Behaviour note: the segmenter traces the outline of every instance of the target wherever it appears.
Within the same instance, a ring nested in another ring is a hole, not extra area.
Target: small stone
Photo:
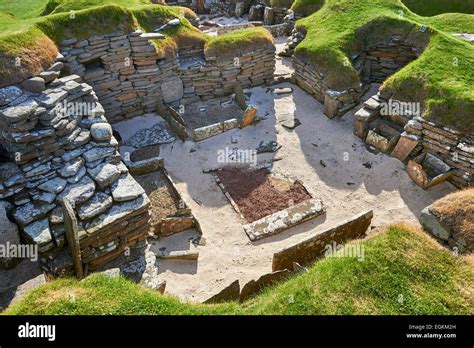
[[[91,135],[94,140],[99,141],[103,141],[110,140],[112,136],[112,127],[107,123],[94,123],[90,128]]]
[[[83,158],[88,162],[92,162],[101,159],[112,156],[116,151],[115,148],[111,147],[104,147],[100,148],[94,148],[87,151],[82,154]]]
[[[54,80],[60,76],[60,73],[55,71],[42,71],[44,72],[40,73],[40,77],[44,79],[45,83],[48,83]]]
[[[257,148],[256,147],[257,153],[274,152],[278,151],[281,147],[276,141],[261,141]]]
[[[57,62],[53,64],[48,70],[49,71],[54,71],[58,72],[62,70],[64,66],[64,63],[60,62]]]
[[[45,81],[43,78],[39,77],[34,77],[23,81],[21,85],[24,90],[34,93],[39,93],[45,90]]]
[[[83,165],[85,161],[81,158],[77,158],[77,159],[67,163],[60,169],[58,173],[64,178],[68,178],[73,176],[77,174],[80,169]]]

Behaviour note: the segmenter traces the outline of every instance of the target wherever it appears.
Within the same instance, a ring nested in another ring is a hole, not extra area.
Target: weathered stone
[[[24,90],[34,93],[40,93],[45,90],[45,80],[41,77],[34,77],[23,81],[21,85]]]
[[[116,151],[114,147],[102,147],[100,148],[94,148],[87,151],[82,154],[83,158],[88,162],[92,162],[101,159],[112,156]]]
[[[419,141],[411,136],[405,133],[403,133],[400,138],[397,144],[391,154],[391,156],[396,158],[403,162],[404,162],[419,143]]]
[[[294,261],[304,266],[311,263],[325,254],[327,244],[335,243],[343,243],[348,240],[356,238],[364,234],[370,225],[373,215],[373,211],[369,211],[357,215],[351,219],[343,222],[333,227],[317,233],[314,235],[287,247],[277,252],[273,255],[272,268],[273,271],[289,269],[292,269]]]
[[[331,97],[330,95],[326,94],[325,97],[324,103],[323,112],[327,117],[332,118],[336,116],[337,116],[339,108],[339,103],[336,99]]]
[[[431,213],[430,208],[431,207],[427,207],[422,210],[420,217],[420,222],[425,229],[430,233],[436,237],[442,240],[447,241],[451,237],[451,233],[437,220],[436,216]]]
[[[246,109],[244,114],[240,123],[240,127],[243,128],[248,126],[252,124],[255,120],[257,109],[253,106],[249,105]]]
[[[64,178],[68,178],[76,175],[85,162],[82,158],[77,158],[69,162],[65,163],[63,167],[60,169],[58,173]]]
[[[95,191],[95,186],[94,181],[87,176],[84,176],[79,183],[75,184],[69,184],[63,192],[58,196],[58,200],[61,201],[64,199],[66,199],[74,206],[81,204],[85,202],[94,195]]]
[[[115,164],[103,163],[93,168],[89,168],[87,171],[96,182],[100,188],[104,188],[111,185],[114,182],[121,176],[121,173]]]
[[[146,195],[143,195],[132,201],[125,202],[113,205],[108,211],[100,215],[87,224],[86,222],[83,226],[87,231],[88,234],[93,234],[106,226],[108,226],[132,213],[143,209],[149,205],[150,201]]]
[[[325,210],[321,200],[317,199],[310,199],[294,205],[286,209],[277,212],[243,226],[244,230],[250,239],[253,241],[279,233],[301,223],[325,213]]]
[[[218,293],[203,302],[206,303],[220,303],[234,301],[239,300],[240,294],[240,287],[238,279],[222,290]]]
[[[155,254],[156,258],[159,259],[183,260],[198,260],[199,256],[199,252],[196,250],[179,250],[177,251],[172,251],[167,253],[163,252],[159,252]]]
[[[24,227],[24,231],[28,238],[36,244],[42,246],[51,242],[52,238],[48,219],[43,219],[32,223]]]
[[[59,72],[63,69],[64,65],[64,63],[60,62],[55,62],[52,66],[48,68],[48,71],[54,71]]]
[[[164,167],[163,160],[163,159],[159,157],[154,157],[152,158],[146,159],[141,161],[133,162],[129,163],[129,169],[131,174],[134,175],[140,175],[152,172],[159,170]]]
[[[46,192],[39,192],[36,194],[32,196],[33,200],[39,203],[50,204],[51,204],[55,201],[56,197],[56,195],[52,193]]]
[[[289,270],[285,269],[286,270],[281,270],[263,275],[259,279],[250,281],[242,287],[240,295],[240,301],[242,302],[247,300],[253,296],[258,294],[266,287],[271,286],[287,278],[291,273]]]
[[[74,176],[67,178],[67,182],[70,184],[74,184],[79,182],[85,175],[86,174],[86,170],[85,166],[82,166],[79,170]]]
[[[35,101],[31,99],[27,99],[27,100],[18,105],[6,108],[0,112],[0,116],[2,116],[7,122],[12,123],[18,122],[26,120],[29,116],[33,114],[38,106],[38,105]]]
[[[4,183],[3,184],[8,187],[8,186],[12,186],[19,183],[24,182],[23,175],[23,174],[20,169],[16,164],[9,162],[5,163],[0,163],[0,184]],[[17,178],[12,183],[11,178]],[[7,182],[10,180],[10,183]]]
[[[78,210],[78,213],[81,220],[88,220],[104,212],[112,206],[113,202],[112,197],[106,194],[101,192],[97,192],[92,198],[85,203],[80,206]]]
[[[57,208],[53,209],[48,218],[51,225],[59,225],[63,224],[64,220],[63,211],[61,207],[55,207]]]
[[[0,88],[0,106],[4,106],[7,105],[15,100],[20,97],[23,93],[23,91],[19,88],[15,86],[10,86],[8,87]]]
[[[57,92],[52,92],[47,94],[43,92],[44,93],[34,99],[40,104],[40,105],[49,109],[57,105],[68,96],[68,92],[64,91],[65,90],[61,90]]]
[[[112,185],[111,190],[114,200],[119,202],[132,200],[137,198],[145,193],[144,189],[139,185],[131,175],[125,174],[115,182]]]
[[[27,225],[34,221],[42,218],[46,216],[46,214],[52,210],[57,206],[54,204],[40,204],[28,203],[19,207],[14,211],[13,216],[18,224],[21,226]]]
[[[163,101],[166,103],[171,103],[177,101],[178,101],[183,97],[184,93],[183,81],[178,77],[174,77],[176,78],[173,78],[163,82],[161,86]]]
[[[48,83],[54,80],[60,76],[60,73],[56,71],[44,71],[40,73],[40,77],[44,79],[45,83]]]
[[[90,128],[91,135],[94,140],[99,141],[103,141],[110,140],[112,136],[112,127],[107,123],[94,123]]]
[[[275,141],[272,141],[274,140],[268,141],[262,140],[259,144],[256,149],[257,153],[264,153],[269,152],[269,153],[278,151],[281,147],[282,146]]]

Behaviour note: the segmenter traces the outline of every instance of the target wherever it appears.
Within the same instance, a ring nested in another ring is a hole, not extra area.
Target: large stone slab
[[[112,206],[113,202],[112,197],[106,194],[101,192],[97,192],[92,198],[78,208],[78,214],[81,220],[86,220],[91,219],[96,216],[104,212]]]
[[[50,243],[52,241],[52,237],[49,225],[48,219],[41,219],[43,220],[36,221],[24,227],[24,231],[28,238],[29,239],[40,246]]]
[[[88,172],[91,176],[96,182],[100,188],[104,188],[111,185],[113,183],[121,176],[121,172],[117,166],[113,164],[107,163],[102,163],[97,166],[93,168],[88,168]]]
[[[112,195],[114,200],[120,202],[132,200],[137,198],[145,193],[144,189],[139,185],[131,175],[125,174],[114,183],[111,188]]]
[[[291,271],[287,269],[281,270],[274,272],[266,274],[262,276],[256,280],[252,280],[250,281],[242,287],[240,295],[240,300],[241,302],[245,301],[261,292],[265,287],[271,286],[286,279],[291,273]]]
[[[178,101],[183,97],[184,93],[184,87],[181,78],[177,77],[176,77],[164,82],[163,82],[161,86],[163,99],[165,103],[171,103],[177,101]]]
[[[274,213],[263,218],[243,226],[244,230],[250,239],[253,241],[279,233],[292,227],[325,213],[325,210],[321,200],[313,198],[302,202],[281,211]]]
[[[358,237],[364,234],[370,225],[373,215],[372,210],[360,214],[333,227],[317,233],[313,236],[302,240],[279,251],[273,255],[272,268],[273,271],[288,269],[292,269],[294,261],[301,265],[307,265],[320,258],[325,254],[326,246],[332,243],[343,243],[347,241]]]
[[[219,292],[202,303],[208,303],[206,304],[213,303],[220,303],[234,301],[239,300],[240,294],[240,287],[239,282],[240,281],[236,280]]]
[[[420,142],[414,137],[416,136],[412,136],[407,133],[403,133],[400,138],[397,144],[393,150],[391,154],[391,156],[396,158],[403,162],[405,161],[418,144]]]
[[[433,235],[439,239],[447,242],[451,235],[447,227],[443,226],[443,225],[436,217],[436,216],[431,213],[430,208],[431,207],[427,207],[422,210],[420,217],[420,222],[425,229]]]
[[[34,221],[46,216],[46,214],[55,208],[57,206],[54,204],[35,204],[30,202],[21,206],[17,208],[13,214],[13,216],[18,224],[21,226],[24,226],[33,222]]]
[[[66,199],[74,206],[81,204],[85,202],[94,195],[95,191],[95,184],[93,180],[88,176],[84,176],[78,183],[74,184],[69,184],[62,193],[58,196],[58,200],[61,201],[64,199]]]
[[[88,234],[93,234],[107,226],[112,224],[125,217],[131,214],[144,208],[150,204],[149,198],[145,195],[143,195],[134,200],[113,205],[108,211],[96,217],[93,221],[83,224],[84,230],[85,228]]]

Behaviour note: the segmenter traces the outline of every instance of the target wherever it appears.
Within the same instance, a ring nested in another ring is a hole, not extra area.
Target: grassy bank
[[[320,10],[298,21],[297,25],[303,28],[307,34],[305,38],[296,48],[295,54],[316,67],[325,74],[325,83],[331,88],[338,89],[355,88],[360,82],[359,75],[352,65],[347,63],[351,56],[361,50],[371,42],[377,42],[398,34],[409,35],[417,38],[415,45],[425,42],[426,48],[419,59],[414,61],[387,80],[383,87],[396,98],[408,101],[421,101],[425,107],[424,117],[435,121],[443,125],[468,132],[474,132],[473,116],[474,112],[474,74],[466,73],[474,63],[474,45],[452,36],[451,33],[474,32],[474,15],[454,13],[430,17],[422,17],[412,12],[399,0],[326,0]],[[427,1],[423,4],[427,9],[432,3]],[[424,31],[419,30],[423,25],[428,28]],[[307,6],[312,6],[311,0]]]
[[[153,40],[158,52],[163,56],[174,56],[179,47],[190,45],[202,46],[208,52],[213,55],[239,56],[249,45],[272,45],[273,40],[270,34],[261,28],[239,31],[216,37],[208,37],[189,22],[198,16],[188,8],[153,4],[148,0],[51,0],[47,2],[38,0],[26,0],[17,6],[13,3],[0,4],[0,85],[18,82],[41,71],[51,63],[51,58],[56,56],[57,50],[53,43],[57,44],[66,39],[73,37],[83,39],[96,35],[100,35],[120,30],[127,33],[137,28],[150,32],[172,19],[180,18],[180,25],[163,30],[162,33],[167,37],[163,40]],[[22,62],[21,68],[15,65],[18,57]],[[31,10],[23,13],[29,4]]]
[[[185,303],[172,296],[163,296],[122,278],[111,278],[101,275],[93,275],[80,282],[69,279],[54,281],[32,291],[23,299],[6,310],[4,314],[108,314],[120,315],[141,314],[198,314],[202,315],[213,314],[410,314],[473,314],[472,292],[474,282],[473,257],[456,257],[440,246],[423,232],[397,224],[363,241],[364,250],[363,261],[353,258],[328,258],[318,261],[305,272],[297,274],[285,282],[267,289],[263,293],[243,304],[233,303],[210,305]]]

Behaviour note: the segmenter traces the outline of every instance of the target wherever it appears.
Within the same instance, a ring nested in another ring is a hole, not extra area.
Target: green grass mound
[[[261,28],[230,33],[219,37],[209,37],[193,26],[190,21],[197,18],[196,14],[188,8],[153,4],[148,0],[26,0],[20,4],[11,2],[0,4],[0,86],[18,82],[38,73],[52,62],[58,51],[53,42],[57,44],[66,39],[73,37],[84,39],[91,36],[104,34],[120,30],[127,32],[140,28],[147,32],[153,31],[171,19],[180,18],[180,25],[163,31],[167,39],[154,41],[157,51],[164,56],[173,57],[180,47],[187,45],[201,46],[214,54],[231,55],[238,56],[239,52],[244,52],[249,45],[273,45],[273,38]],[[21,67],[17,66],[18,59],[22,62]],[[30,10],[23,13],[29,5]]]
[[[474,14],[474,0],[402,0],[403,4],[411,10],[411,11],[423,16],[434,16],[439,14],[448,13],[461,13]]]
[[[32,291],[24,298],[6,310],[3,314],[111,314],[115,315],[148,314],[180,315],[189,314],[300,314],[474,314],[474,307],[471,296],[474,277],[472,257],[455,257],[423,232],[397,224],[363,241],[363,258],[328,258],[318,261],[305,272],[295,275],[285,282],[266,290],[261,294],[243,304],[233,303],[210,305],[183,303],[173,296],[164,296],[122,278],[109,278],[103,275],[92,275],[82,281],[63,279],[46,284]]]
[[[325,0],[295,0],[292,5],[291,9],[293,10],[296,15],[303,16],[308,16],[313,13],[321,9],[325,2]]]
[[[425,109],[423,117],[430,119],[443,125],[470,133],[474,132],[473,116],[474,112],[474,74],[467,73],[474,64],[474,45],[450,34],[462,32],[474,32],[474,16],[466,14],[445,14],[433,17],[422,17],[412,12],[398,0],[326,0],[320,10],[298,21],[297,25],[306,33],[306,38],[296,47],[295,55],[316,66],[325,76],[325,84],[334,89],[356,88],[360,82],[358,73],[349,62],[349,57],[368,46],[373,41],[388,39],[394,34],[411,35],[415,46],[424,45],[426,49],[419,59],[412,62],[388,79],[382,88],[394,97],[407,101],[418,101],[424,103]],[[424,33],[419,30],[422,25],[428,27]]]

